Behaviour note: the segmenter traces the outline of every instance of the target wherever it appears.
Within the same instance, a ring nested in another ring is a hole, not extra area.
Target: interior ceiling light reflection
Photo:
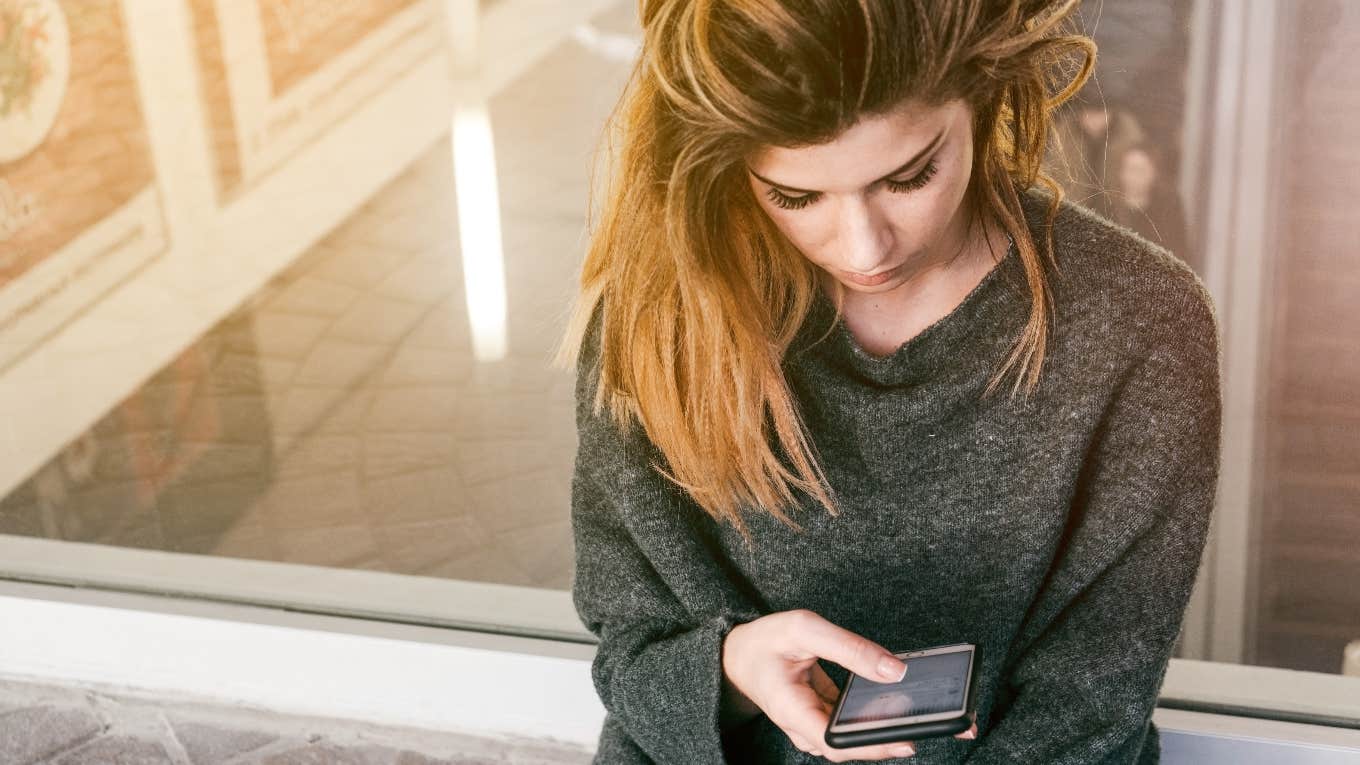
[[[486,102],[482,100],[459,103],[454,109],[451,132],[457,214],[465,293],[475,358],[481,363],[503,360],[507,351],[507,298],[493,138]]]

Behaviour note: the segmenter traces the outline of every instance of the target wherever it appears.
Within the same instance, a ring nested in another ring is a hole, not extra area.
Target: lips
[[[882,272],[873,276],[866,276],[849,272],[842,272],[846,278],[862,286],[875,286],[884,283],[892,278],[899,269],[895,268],[888,271]]]

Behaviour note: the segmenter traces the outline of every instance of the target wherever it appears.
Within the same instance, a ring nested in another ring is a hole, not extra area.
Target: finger
[[[793,683],[780,696],[780,702],[766,712],[770,720],[783,730],[800,750],[807,752],[815,750],[827,751],[823,735],[829,720],[829,712],[820,696],[809,685]]]
[[[808,684],[794,683],[780,689],[778,696],[779,701],[766,711],[768,717],[793,738],[799,737],[809,745],[819,748],[825,745],[822,735],[829,720],[829,713],[821,697]]]
[[[881,683],[898,682],[905,672],[905,663],[881,646],[859,635],[835,625],[809,609],[788,612],[791,621],[790,647],[795,659],[826,658],[867,679]]]
[[[976,720],[976,711],[970,713],[970,717],[973,722],[968,730],[958,734],[955,734],[955,738],[968,740],[977,738],[978,730]]]
[[[794,732],[785,731],[794,745],[794,746],[801,751],[810,753],[813,749],[812,745],[802,736]]]
[[[809,677],[812,687],[829,706],[834,706],[839,696],[840,690],[820,665],[814,664],[809,671]]]
[[[816,756],[822,756],[822,751],[810,744],[801,736],[791,733],[789,737],[794,746],[801,751]]]

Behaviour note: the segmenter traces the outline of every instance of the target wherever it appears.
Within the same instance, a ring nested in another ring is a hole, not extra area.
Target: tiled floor
[[[590,762],[593,753],[577,745],[540,739],[497,739],[422,730],[389,728],[334,720],[285,716],[251,709],[169,702],[110,692],[0,680],[0,765],[467,765],[486,763],[520,763],[524,765],[560,765]]]

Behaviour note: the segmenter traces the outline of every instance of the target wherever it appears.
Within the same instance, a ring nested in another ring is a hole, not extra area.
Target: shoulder
[[[1049,283],[1053,293],[1056,322],[1089,338],[1104,336],[1106,340],[1142,345],[1172,337],[1200,339],[1216,348],[1219,329],[1215,304],[1205,284],[1190,266],[1166,249],[1064,197],[1051,226],[1057,272],[1050,272]],[[1029,226],[1039,245],[1048,228],[1047,211],[1052,198],[1044,190],[1032,189],[1021,195]]]
[[[646,434],[639,417],[633,397],[608,389],[601,390],[604,360],[604,309],[602,303],[597,303],[586,320],[576,357],[574,390],[576,427],[578,439],[577,460],[578,467],[588,467],[590,473],[609,477],[613,485],[623,484],[624,478],[650,481],[653,464],[668,465],[662,453]]]

